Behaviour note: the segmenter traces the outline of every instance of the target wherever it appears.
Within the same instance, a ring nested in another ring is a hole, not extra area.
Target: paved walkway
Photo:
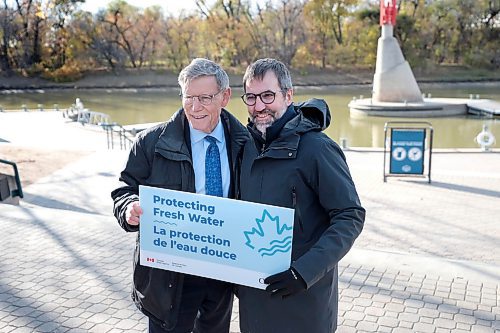
[[[457,152],[435,153],[433,157],[432,184],[414,178],[382,180],[382,153],[373,151],[351,150],[346,155],[362,201],[368,212],[365,228],[354,247],[340,263],[340,295],[339,332],[500,332],[500,153]],[[111,200],[108,193],[116,186],[117,175],[126,158],[126,152],[105,150],[105,138],[87,135],[89,131],[70,124],[61,125],[55,117],[36,114],[37,122],[50,117],[62,129],[60,133],[84,140],[83,146],[98,148],[95,152],[23,189],[26,195],[20,206],[0,205],[0,223],[2,230],[0,245],[0,332],[146,332],[146,320],[134,307],[130,298],[131,260],[135,235],[123,232],[111,215]],[[14,131],[5,131],[6,127],[19,126],[20,116],[11,117],[0,113],[0,138],[10,142],[28,144],[27,138],[17,138]],[[54,131],[44,144],[65,145],[60,135]],[[231,332],[239,332],[237,303],[234,310]],[[22,125],[34,127],[25,116]]]

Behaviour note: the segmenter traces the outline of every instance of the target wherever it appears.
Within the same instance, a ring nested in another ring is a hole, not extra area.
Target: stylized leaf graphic
[[[245,238],[247,240],[245,244],[252,249],[257,249],[261,256],[272,256],[278,252],[287,252],[291,250],[292,235],[291,233],[292,227],[285,224],[281,224],[278,216],[273,217],[267,210],[263,210],[262,219],[256,218],[256,227],[254,227],[249,231],[244,231]]]

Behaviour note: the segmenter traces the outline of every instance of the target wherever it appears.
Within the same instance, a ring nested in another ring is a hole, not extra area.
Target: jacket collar
[[[280,125],[280,130],[276,138],[271,142],[263,146],[264,141],[260,136],[260,132],[254,129],[251,122],[247,127],[256,141],[260,139],[259,144],[256,144],[257,149],[262,152],[259,158],[264,157],[287,159],[295,158],[300,140],[301,134],[312,131],[320,131],[328,126],[330,120],[330,116],[327,104],[323,100],[313,99],[299,104],[293,104],[296,114],[290,119],[286,119],[286,123]],[[261,147],[264,147],[263,152]]]
[[[270,126],[266,130],[265,140],[262,136],[262,133],[258,130],[256,128],[254,123],[250,121],[247,127],[253,138],[256,145],[257,149],[261,150],[263,146],[268,147],[272,144],[273,141],[277,139],[280,135],[282,130],[289,121],[294,118],[297,114],[294,108],[293,104],[290,104],[282,116],[277,120]]]
[[[159,137],[158,141],[155,148],[156,151],[167,151],[171,153],[176,153],[188,156],[190,156],[190,147],[188,147],[189,142],[185,139],[186,135],[186,127],[189,129],[186,117],[183,109],[179,109],[169,120],[165,125],[163,130]],[[189,135],[186,136],[189,138]]]
[[[230,113],[226,110],[222,108],[221,116],[221,120],[223,124],[226,137],[226,143],[231,144],[227,147],[231,149],[231,159],[233,163],[232,166],[236,165],[236,160],[239,156],[241,152],[242,148],[249,139],[249,134],[245,127]]]

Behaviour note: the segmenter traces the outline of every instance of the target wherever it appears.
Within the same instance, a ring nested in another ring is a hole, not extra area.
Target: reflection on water
[[[434,148],[471,148],[478,147],[474,140],[476,136],[482,129],[482,124],[488,124],[490,129],[497,139],[496,147],[500,146],[500,119],[483,119],[471,116],[434,118],[393,118],[373,117],[351,118],[347,105],[354,96],[358,97],[362,95],[366,97],[371,95],[369,86],[359,87],[332,87],[315,88],[296,88],[294,100],[299,101],[314,97],[326,99],[332,113],[332,123],[325,133],[338,142],[342,138],[346,138],[349,146],[356,147],[383,147],[384,125],[386,121],[429,121],[434,127]],[[177,89],[151,90],[116,90],[80,91],[70,90],[9,94],[0,94],[0,106],[6,109],[20,109],[22,104],[26,104],[28,108],[36,109],[37,104],[43,104],[45,108],[52,108],[54,104],[58,104],[59,108],[65,108],[72,104],[78,96],[88,109],[109,114],[112,120],[124,125],[138,123],[158,122],[168,119],[180,106],[180,100]],[[500,101],[500,82],[490,84],[472,85],[457,84],[444,86],[437,84],[421,85],[421,92],[426,93],[432,93],[432,97],[455,97],[468,98],[470,94],[478,95],[482,98],[488,98]],[[247,115],[245,106],[239,97],[242,93],[242,89],[233,89],[233,97],[227,108],[241,121],[247,123]]]

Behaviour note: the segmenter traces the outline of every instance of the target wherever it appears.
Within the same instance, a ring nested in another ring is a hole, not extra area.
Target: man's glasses
[[[242,94],[241,98],[245,104],[249,106],[253,106],[255,105],[257,101],[257,97],[259,97],[264,104],[270,104],[274,102],[276,96],[276,92],[275,92],[268,90],[258,94],[248,93]]]
[[[182,93],[180,94],[184,104],[191,105],[194,103],[194,98],[198,99],[199,103],[205,106],[207,106],[211,104],[213,100],[214,97],[224,91],[226,89],[221,89],[220,91],[216,93],[211,95],[209,94],[204,94],[196,96],[184,95]]]

